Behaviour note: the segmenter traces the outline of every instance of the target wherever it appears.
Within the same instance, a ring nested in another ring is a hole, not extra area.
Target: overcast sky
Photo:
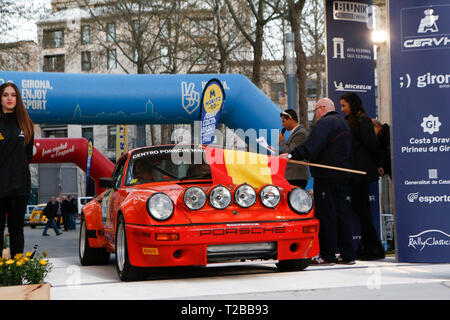
[[[9,36],[5,40],[9,41],[28,40],[32,40],[37,41],[37,30],[36,21],[22,21],[18,22],[17,31]],[[51,0],[20,0],[16,0],[17,3],[23,3],[25,7],[28,7],[31,1],[32,1],[34,6],[42,5],[46,6],[49,10],[51,7]]]

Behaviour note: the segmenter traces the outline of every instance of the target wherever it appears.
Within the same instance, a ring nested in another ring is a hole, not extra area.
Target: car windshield
[[[205,151],[200,147],[186,146],[163,146],[161,147],[152,147],[140,149],[133,152],[130,156],[130,161],[128,166],[125,184],[132,185],[152,182],[176,180],[201,179],[211,179],[210,166],[204,162],[203,152]]]

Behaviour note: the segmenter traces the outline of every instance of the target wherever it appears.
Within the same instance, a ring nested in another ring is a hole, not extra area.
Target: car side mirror
[[[99,181],[99,187],[108,189],[111,188],[115,188],[114,179],[110,177],[106,178],[100,178]]]

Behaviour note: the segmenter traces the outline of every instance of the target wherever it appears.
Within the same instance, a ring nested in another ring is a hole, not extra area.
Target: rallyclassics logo
[[[427,230],[423,231],[418,234],[414,235],[410,235],[409,238],[408,247],[411,247],[416,250],[423,251],[425,247],[450,247],[450,235],[440,230],[435,229],[433,230]]]
[[[402,23],[403,37],[402,44],[403,50],[408,50],[413,49],[417,50],[432,49],[450,49],[450,26],[448,22],[450,17],[450,6],[446,5],[441,6],[436,6],[432,8],[420,7],[422,8],[407,8],[402,11]]]

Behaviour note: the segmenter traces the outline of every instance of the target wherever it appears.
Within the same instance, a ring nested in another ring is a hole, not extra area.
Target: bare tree
[[[302,17],[301,28],[302,26],[302,34],[305,52],[306,52],[307,56],[311,57],[311,72],[315,74],[317,91],[317,96],[318,98],[322,97],[323,93],[322,83],[323,81],[322,73],[324,68],[324,53],[325,49],[324,40],[324,12],[323,1],[319,0],[307,0],[305,7],[305,12]]]
[[[0,47],[0,69],[19,70],[23,70],[30,69],[35,58],[30,56],[29,45],[24,41],[19,41],[22,35],[17,32],[19,26],[25,22],[38,19],[39,15],[43,13],[45,7],[40,4],[28,1],[6,0],[0,0],[0,42],[4,43]]]
[[[262,0],[240,0],[247,5],[251,13],[251,21],[253,22],[253,26],[250,30],[246,29],[246,26],[240,18],[236,10],[236,2],[239,3],[239,1],[225,0],[236,25],[253,49],[253,61],[252,80],[255,85],[260,86],[261,84],[261,69],[263,53],[264,33],[264,28],[269,22],[279,18],[282,12],[281,8],[282,2],[281,0],[274,0],[270,1]]]
[[[306,97],[306,65],[307,61],[305,52],[304,52],[302,39],[300,29],[300,25],[302,13],[305,4],[305,0],[287,0],[286,15],[291,27],[291,29],[294,35],[295,45],[297,71],[296,72],[298,89],[298,101],[299,121],[307,128],[309,128],[308,117],[308,105]]]
[[[218,65],[219,72],[223,73],[227,72],[229,61],[232,53],[238,51],[246,41],[242,36],[239,30],[235,28],[235,25],[228,9],[223,0],[195,0],[191,1],[187,1],[189,4],[189,8],[196,8],[192,10],[186,10],[184,14],[185,19],[190,23],[191,28],[188,30],[181,28],[185,36],[191,40],[193,45],[201,51],[204,57]],[[239,16],[243,16],[242,10],[239,10]],[[240,20],[245,21],[242,17]]]

